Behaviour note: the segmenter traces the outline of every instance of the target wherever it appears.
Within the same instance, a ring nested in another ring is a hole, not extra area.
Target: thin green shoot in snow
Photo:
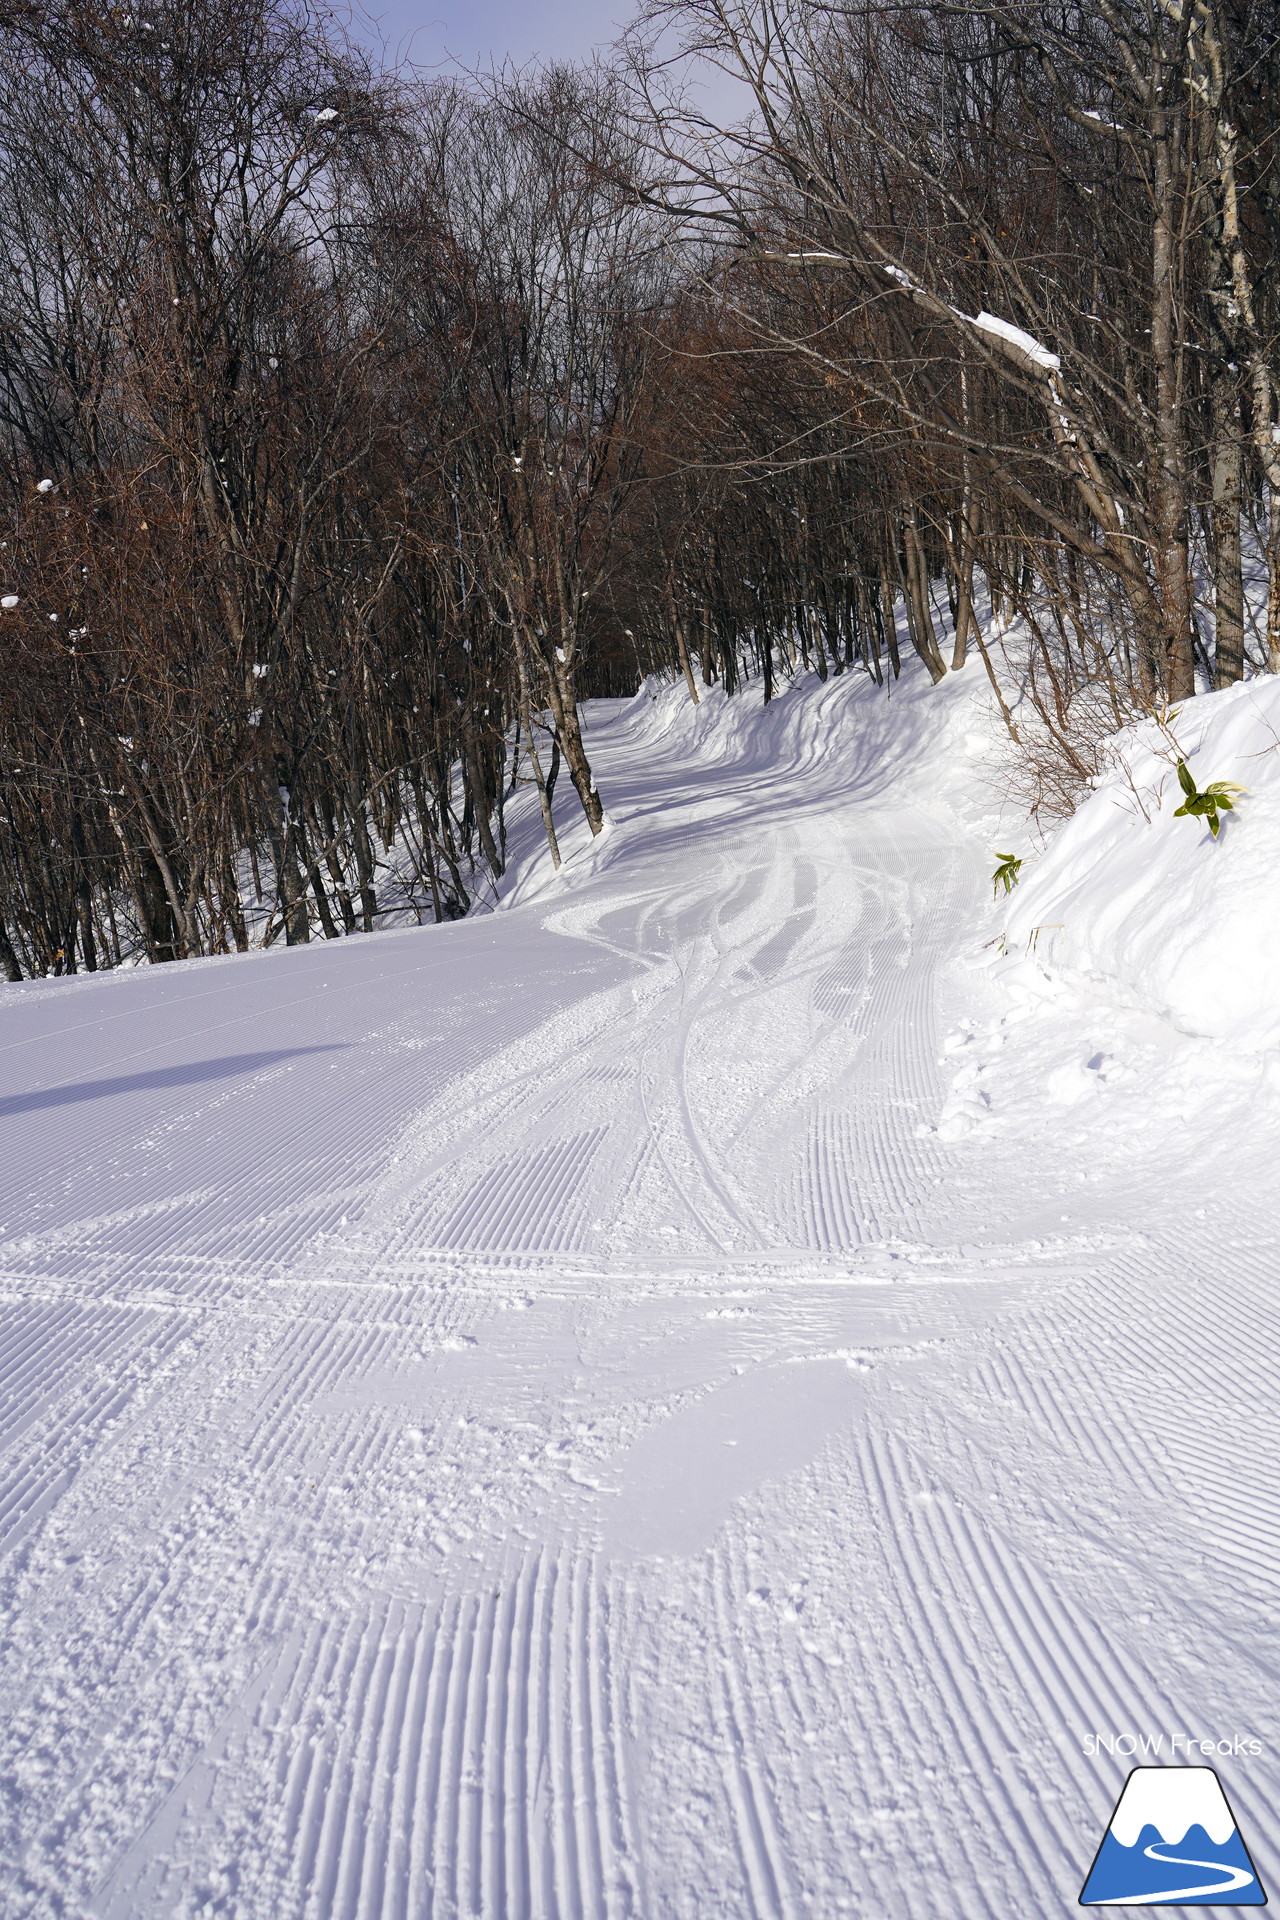
[[[1014,855],[1003,853],[997,850],[996,855],[999,864],[993,873],[993,896],[998,896],[1001,883],[1007,896],[1018,882],[1022,860]]]
[[[1218,836],[1221,823],[1218,816],[1220,811],[1234,811],[1233,796],[1242,797],[1246,790],[1231,782],[1223,781],[1213,783],[1200,791],[1184,759],[1177,762],[1177,776],[1186,799],[1183,805],[1176,809],[1174,817],[1191,816],[1206,817],[1213,838]]]

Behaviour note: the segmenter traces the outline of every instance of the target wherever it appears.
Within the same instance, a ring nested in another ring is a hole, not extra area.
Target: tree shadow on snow
[[[231,1055],[103,1079],[61,1085],[0,1098],[0,1118],[41,1109],[73,1104],[126,1092],[197,1084],[258,1070],[295,1057],[344,1050],[346,1042]]]

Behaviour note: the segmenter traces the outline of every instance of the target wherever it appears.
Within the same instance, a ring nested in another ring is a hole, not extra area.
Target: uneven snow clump
[[[1184,1034],[1228,1041],[1235,1048],[1255,1053],[1280,1047],[1280,763],[1280,679],[1267,677],[1188,701],[1161,725],[1151,721],[1126,730],[1117,741],[1112,768],[1035,864],[1028,861],[1021,884],[1009,902],[1003,928],[1007,952],[1040,959],[1057,973],[1090,982],[1118,1001],[1169,1021]],[[1200,790],[1221,781],[1246,789],[1214,839],[1203,816],[1175,817],[1185,798],[1175,771],[1182,758]]]

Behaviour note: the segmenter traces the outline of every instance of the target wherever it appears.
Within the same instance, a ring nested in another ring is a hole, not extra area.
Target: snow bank
[[[1003,919],[1006,948],[1017,964],[1036,965],[1168,1021],[1183,1034],[1211,1038],[1254,1054],[1280,1045],[1280,682],[1268,677],[1189,701],[1164,724],[1146,723],[1119,735],[1112,769],[1024,875]],[[1184,798],[1175,769],[1182,757],[1200,789],[1227,780],[1248,790],[1214,840],[1203,817],[1174,817]]]
[[[660,824],[705,818],[707,808],[735,811],[744,781],[785,797],[789,806],[819,806],[856,800],[886,807],[921,806],[992,842],[998,834],[999,803],[990,773],[1001,723],[979,661],[935,687],[915,656],[907,656],[899,680],[879,686],[860,668],[821,680],[812,672],[778,680],[767,704],[760,678],[751,678],[728,698],[721,686],[700,687],[696,706],[683,679],[648,678],[629,701],[592,701],[584,707],[588,751],[593,757],[603,742],[614,763],[601,788],[607,819],[606,832],[591,842],[568,780],[562,779],[556,798],[556,822],[565,864],[557,875],[551,866],[531,798],[526,798],[517,829],[513,813],[511,865],[498,891],[497,906],[519,906],[582,886],[623,860],[643,859]],[[704,792],[692,807],[681,783],[689,765],[719,768],[724,774],[722,798]]]
[[[814,777],[814,798],[825,789],[842,797],[883,798],[887,804],[920,804],[955,813],[965,825],[985,826],[992,814],[992,792],[974,773],[991,759],[994,730],[990,689],[978,663],[934,686],[918,660],[907,656],[900,679],[879,686],[861,669],[820,681],[815,673],[801,673],[777,686],[773,700],[765,703],[761,679],[751,679],[729,698],[720,686],[700,689],[699,705],[691,704],[684,681],[647,680],[624,713],[638,737],[656,750],[673,749],[772,780]]]

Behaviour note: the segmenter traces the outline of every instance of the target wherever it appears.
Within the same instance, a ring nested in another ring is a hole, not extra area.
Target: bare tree
[[[1204,288],[1205,206],[1230,199],[1221,142],[1193,133],[1193,108],[1206,98],[1210,17],[1190,1],[1084,7],[1060,16],[1012,1],[894,9],[720,0],[658,0],[633,38],[634,73],[645,120],[669,171],[664,203],[695,232],[720,231],[726,252],[814,282],[810,324],[785,324],[776,303],[738,303],[762,334],[847,381],[856,396],[896,417],[927,463],[957,477],[964,506],[952,529],[963,600],[977,489],[1021,515],[1038,542],[1047,538],[1115,581],[1135,632],[1142,688],[1182,698],[1195,684],[1191,549],[1197,459],[1210,430],[1191,356],[1207,350],[1210,305]],[[690,56],[729,71],[753,108],[736,126],[711,127],[670,82],[658,36],[678,32]],[[1266,370],[1253,400],[1259,463],[1272,462],[1274,336],[1258,325],[1250,335]],[[834,335],[816,281],[836,277],[842,290],[841,325]],[[1229,124],[1243,102],[1223,62],[1216,109]],[[1260,18],[1241,15],[1238,44],[1256,64]]]

